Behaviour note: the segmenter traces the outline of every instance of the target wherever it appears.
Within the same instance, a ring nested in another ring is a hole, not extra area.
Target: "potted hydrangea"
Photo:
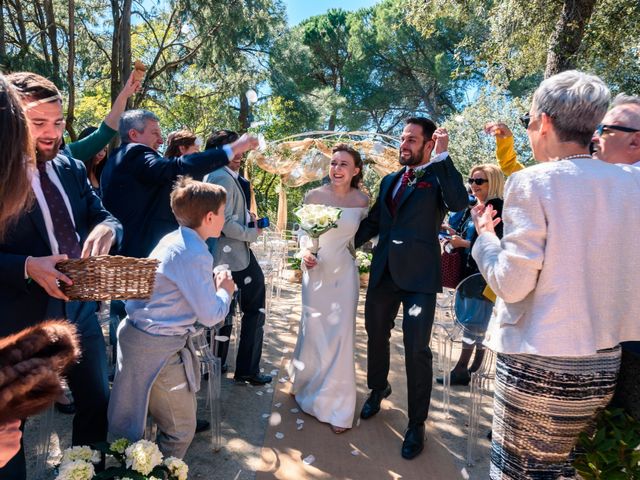
[[[287,259],[288,269],[289,273],[288,277],[288,281],[292,283],[301,283],[302,279],[302,271],[301,267],[302,259],[302,252],[296,252],[294,256]]]
[[[150,480],[154,479],[187,480],[188,474],[188,466],[180,459],[173,457],[164,459],[157,445],[151,441],[142,440],[132,443],[125,439],[120,439],[109,444],[105,443],[97,446],[98,450],[94,450],[86,446],[77,446],[65,450],[60,464],[58,468],[57,480],[104,480],[111,479]],[[121,464],[117,466],[111,466],[102,472],[96,474],[94,465],[101,460],[101,452],[113,457]]]
[[[368,284],[371,265],[372,258],[372,254],[362,251],[356,251],[356,256],[355,260],[358,268],[360,279],[360,284],[361,288],[366,288]]]

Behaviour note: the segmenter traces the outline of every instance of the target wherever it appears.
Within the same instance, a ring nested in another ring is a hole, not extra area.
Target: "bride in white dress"
[[[354,354],[356,312],[359,295],[359,276],[353,253],[353,238],[362,219],[367,215],[369,198],[357,188],[362,176],[362,160],[358,152],[347,145],[341,144],[334,148],[329,174],[331,183],[310,191],[305,198],[305,203],[327,205],[342,208],[342,213],[337,227],[320,236],[317,258],[304,248],[310,244],[308,237],[301,237],[305,270],[302,287],[302,314],[296,347],[289,371],[293,384],[293,393],[301,409],[321,421],[330,424],[335,433],[341,433],[352,427],[356,401],[355,361]]]

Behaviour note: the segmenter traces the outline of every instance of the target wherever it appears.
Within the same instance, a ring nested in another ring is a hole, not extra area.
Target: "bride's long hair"
[[[349,154],[353,158],[355,167],[359,169],[358,174],[354,175],[351,181],[350,186],[353,188],[359,189],[363,178],[363,161],[361,156],[359,152],[348,144],[342,143],[334,146],[332,153],[334,154],[341,151]]]

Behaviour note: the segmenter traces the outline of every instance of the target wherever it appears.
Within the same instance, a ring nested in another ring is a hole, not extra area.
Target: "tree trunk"
[[[52,0],[45,0],[44,3],[45,16],[47,24],[47,32],[51,49],[51,58],[54,76],[54,81],[61,78],[60,62],[60,58],[57,40],[57,27]]]
[[[75,53],[75,0],[68,0],[68,63],[67,72],[68,94],[68,106],[66,120],[66,128],[72,141],[76,141],[77,137],[74,127],[74,122],[75,118],[74,114],[75,106],[75,80],[74,75]]]
[[[36,24],[39,29],[39,35],[44,59],[47,64],[51,64],[51,61],[49,53],[49,49],[47,41],[46,26],[47,25],[45,15],[42,6],[39,1],[34,2],[36,13],[37,22]]]
[[[4,0],[0,0],[0,60],[4,60],[6,57],[6,51],[5,30],[4,4]]]
[[[123,0],[121,8],[119,0],[111,0],[112,14],[114,28],[112,40],[111,81],[111,101],[113,103],[123,87],[131,72],[131,18],[132,0]]]
[[[240,102],[240,106],[238,120],[240,127],[240,132],[241,134],[246,132],[250,125],[249,118],[249,113],[250,105],[245,93],[240,93],[239,98]]]
[[[564,0],[564,5],[561,15],[556,24],[555,29],[550,39],[549,43],[545,73],[545,79],[558,73],[575,67],[575,60],[583,38],[586,24],[588,23],[593,12],[596,0]]]
[[[20,37],[19,41],[21,49],[21,52],[26,52],[28,49],[28,39],[26,31],[26,26],[22,6],[20,0],[15,0],[15,7],[16,15]]]

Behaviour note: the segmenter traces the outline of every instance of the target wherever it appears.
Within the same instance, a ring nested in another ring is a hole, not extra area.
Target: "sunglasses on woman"
[[[474,183],[479,186],[489,182],[489,180],[488,179],[478,178],[477,179],[473,178],[468,178],[468,181],[469,185],[473,185]]]

